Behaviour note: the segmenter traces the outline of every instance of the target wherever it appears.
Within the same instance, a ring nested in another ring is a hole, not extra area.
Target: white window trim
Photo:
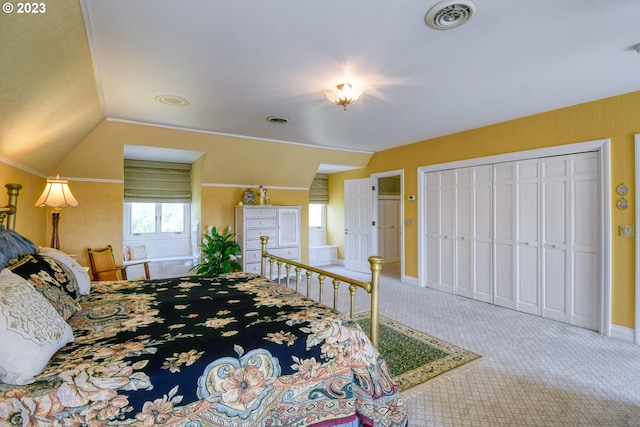
[[[139,241],[160,240],[183,239],[190,236],[190,222],[191,220],[190,203],[184,203],[185,208],[184,217],[184,223],[183,232],[162,232],[135,234],[131,233],[131,203],[135,202],[124,202],[124,208],[123,219],[124,223],[123,225],[124,231],[123,236],[124,240],[135,240]],[[158,228],[158,218],[156,218],[156,231]],[[157,205],[164,202],[156,202],[156,212],[158,208]]]

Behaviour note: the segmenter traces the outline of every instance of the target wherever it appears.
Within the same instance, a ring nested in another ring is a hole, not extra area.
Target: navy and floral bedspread
[[[76,340],[58,352],[33,384],[17,387],[0,384],[0,425],[104,426],[108,425],[173,426],[285,426],[332,425],[358,420],[364,425],[387,426],[406,426],[405,408],[384,361],[359,326],[342,315],[289,289],[254,275],[235,273],[216,277],[190,277],[139,282],[95,282],[90,295],[80,298],[81,309],[69,320]]]

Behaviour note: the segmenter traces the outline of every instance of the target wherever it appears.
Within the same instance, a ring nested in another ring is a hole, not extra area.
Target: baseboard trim
[[[418,285],[418,281],[417,277],[414,277],[405,275],[403,278],[402,282],[410,285],[414,285],[416,286]]]
[[[614,339],[620,340],[622,341],[634,343],[635,341],[635,333],[634,329],[629,328],[612,324],[610,330],[610,337]],[[635,344],[640,344],[639,342]]]

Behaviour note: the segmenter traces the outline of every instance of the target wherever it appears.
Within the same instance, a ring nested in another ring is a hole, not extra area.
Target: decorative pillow
[[[71,274],[66,274],[65,270],[52,258],[36,255],[28,254],[17,262],[10,265],[9,269],[14,273],[25,279],[49,301],[62,317],[66,320],[70,318],[80,307],[78,300],[77,284]]]
[[[54,248],[46,247],[40,247],[38,252],[42,255],[48,256],[62,263],[72,270],[78,285],[80,295],[89,295],[91,288],[91,280],[86,270],[75,260],[63,252]]]
[[[56,311],[26,280],[14,274],[9,269],[3,269],[0,273],[0,343],[0,381],[14,385],[22,385],[31,383],[44,368],[54,353],[66,344],[73,341],[73,333],[70,327],[60,316]]]
[[[0,223],[0,268],[4,268],[8,266],[10,261],[21,257],[27,254],[33,254],[37,253],[37,249],[34,243],[13,230],[8,230]]]

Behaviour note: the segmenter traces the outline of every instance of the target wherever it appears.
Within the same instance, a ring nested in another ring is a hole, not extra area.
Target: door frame
[[[375,188],[373,200],[373,219],[377,225],[379,223],[378,210],[378,179],[380,178],[398,176],[400,177],[400,247],[400,279],[403,283],[405,280],[405,249],[404,198],[404,169],[394,170],[370,174]],[[374,227],[375,243],[377,245],[379,241],[379,231],[378,226]]]
[[[640,198],[639,194],[640,176],[640,134],[635,134],[634,140],[635,160],[635,228],[635,264],[636,268],[635,277],[635,321],[634,342],[640,346],[640,263],[640,240],[638,234],[638,226],[640,223]]]
[[[425,264],[421,261],[426,251],[424,240],[426,217],[426,207],[423,199],[426,189],[426,173],[496,163],[508,162],[559,155],[574,154],[596,150],[599,154],[600,167],[601,231],[600,241],[601,261],[601,288],[600,325],[599,332],[607,336],[611,336],[611,241],[612,235],[611,214],[610,157],[610,139],[605,139],[549,147],[509,153],[418,167],[417,181],[418,190],[418,284],[421,288],[426,286]],[[638,303],[640,296],[636,285],[636,338],[640,340],[638,329]],[[639,145],[640,137],[636,134],[636,141]],[[638,216],[638,207],[635,212]],[[636,280],[640,280],[640,274]]]

